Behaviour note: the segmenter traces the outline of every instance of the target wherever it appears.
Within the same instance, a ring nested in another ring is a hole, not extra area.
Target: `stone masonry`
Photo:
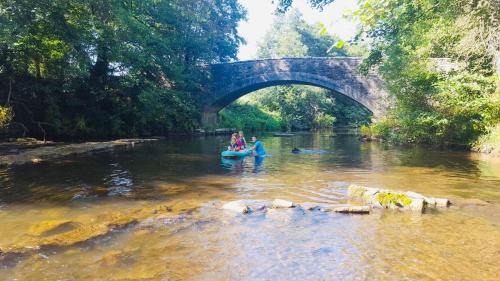
[[[361,62],[361,58],[347,57],[333,57],[329,58],[289,58],[243,61],[230,63],[214,64],[209,66],[212,81],[207,85],[204,100],[204,111],[202,115],[202,123],[205,127],[215,125],[217,121],[217,113],[223,108],[242,96],[256,90],[271,86],[290,84],[299,84],[316,86],[330,90],[336,95],[344,95],[355,101],[373,113],[374,119],[382,115],[387,110],[390,103],[388,93],[381,78],[374,72],[364,75],[358,72],[358,68]]]

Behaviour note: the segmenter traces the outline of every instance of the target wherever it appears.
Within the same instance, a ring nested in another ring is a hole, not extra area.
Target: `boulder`
[[[382,191],[381,189],[376,188],[366,187],[365,190],[364,195],[367,196],[374,196],[378,193]]]
[[[420,198],[411,198],[411,203],[403,208],[405,210],[409,210],[422,213],[424,211],[427,204],[427,203],[424,199]]]
[[[451,204],[449,200],[444,198],[433,198],[427,197],[419,193],[410,191],[405,192],[382,189],[373,188],[354,185],[350,185],[348,188],[348,196],[361,199],[366,203],[376,208],[387,208],[399,210],[408,210],[420,212],[422,213],[427,206],[438,207],[447,207]]]
[[[246,203],[249,207],[252,212],[257,212],[261,211],[265,212],[267,209],[269,205],[268,201],[258,200],[247,200]]]
[[[222,206],[222,209],[238,213],[246,214],[251,212],[251,210],[250,208],[244,200],[236,200],[238,201],[233,201],[226,203]]]
[[[291,208],[295,207],[294,203],[290,201],[281,199],[275,199],[272,203],[272,208]]]
[[[448,199],[444,198],[429,198],[429,202],[430,200],[429,204],[431,204],[430,202],[431,202],[437,207],[448,207],[451,203]]]
[[[411,198],[422,199],[426,200],[427,198],[424,196],[422,194],[410,191],[406,191],[408,192],[405,192],[405,195]]]

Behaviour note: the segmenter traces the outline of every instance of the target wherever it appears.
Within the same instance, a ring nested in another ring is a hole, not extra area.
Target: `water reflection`
[[[261,169],[265,159],[270,156],[255,156],[254,159],[254,167],[253,172],[256,173],[260,172]]]
[[[226,169],[236,173],[243,173],[245,169],[244,170],[245,166],[244,166],[246,159],[246,157],[245,157],[234,159],[227,158],[221,157],[221,165]]]
[[[106,176],[103,180],[108,189],[108,196],[128,196],[132,192],[134,185],[130,171],[122,169],[118,163],[109,164],[113,168],[110,174]]]

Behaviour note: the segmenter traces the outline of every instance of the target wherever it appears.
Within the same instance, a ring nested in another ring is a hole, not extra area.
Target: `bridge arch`
[[[371,73],[365,76],[358,73],[358,68],[361,58],[352,58],[292,58],[246,61],[212,65],[210,69],[212,80],[208,88],[210,92],[205,95],[202,123],[207,126],[217,123],[217,113],[223,108],[242,96],[259,89],[277,85],[296,84],[310,85],[324,88],[345,96],[361,105],[373,113],[374,117],[381,115],[386,110],[388,103],[388,95],[381,79],[376,73]]]

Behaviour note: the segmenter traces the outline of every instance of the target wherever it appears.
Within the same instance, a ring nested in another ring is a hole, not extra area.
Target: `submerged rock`
[[[427,198],[426,200],[430,206],[431,205],[438,207],[447,207],[452,204],[451,203],[450,200],[449,200],[445,198]]]
[[[280,199],[275,199],[272,203],[272,208],[291,208],[295,207],[294,203],[291,201]]]
[[[67,220],[46,220],[48,221],[43,221],[39,223],[32,226],[29,231],[30,234],[38,236],[41,235],[50,234],[51,232],[55,232],[71,226],[71,221]]]
[[[295,222],[303,218],[305,213],[305,211],[301,208],[287,208],[277,209],[273,208],[275,209],[270,209],[267,213],[266,211],[265,217],[274,221],[282,222],[287,223]]]
[[[146,219],[140,222],[137,226],[137,227],[141,229],[154,228],[159,228],[164,227],[169,225],[181,223],[187,219],[187,215],[174,215],[163,214],[159,215],[156,215],[152,217]]]
[[[83,215],[76,217],[71,220],[49,220],[40,222],[31,226],[25,235],[21,235],[12,244],[0,245],[5,255],[15,255],[30,254],[41,248],[48,247],[64,247],[88,241],[92,239],[106,235],[117,229],[121,229],[138,223],[152,217],[162,218],[161,213],[168,209],[161,205],[154,205],[152,206],[144,207],[106,213],[102,213],[96,216],[87,215]]]
[[[371,210],[371,207],[369,206],[357,206],[351,205],[349,206],[339,206],[330,208],[326,208],[325,211],[330,212],[342,213],[349,214],[369,214]]]
[[[304,210],[313,211],[318,211],[322,210],[322,206],[318,204],[310,202],[303,202],[302,204],[301,202],[299,206],[303,208]]]

